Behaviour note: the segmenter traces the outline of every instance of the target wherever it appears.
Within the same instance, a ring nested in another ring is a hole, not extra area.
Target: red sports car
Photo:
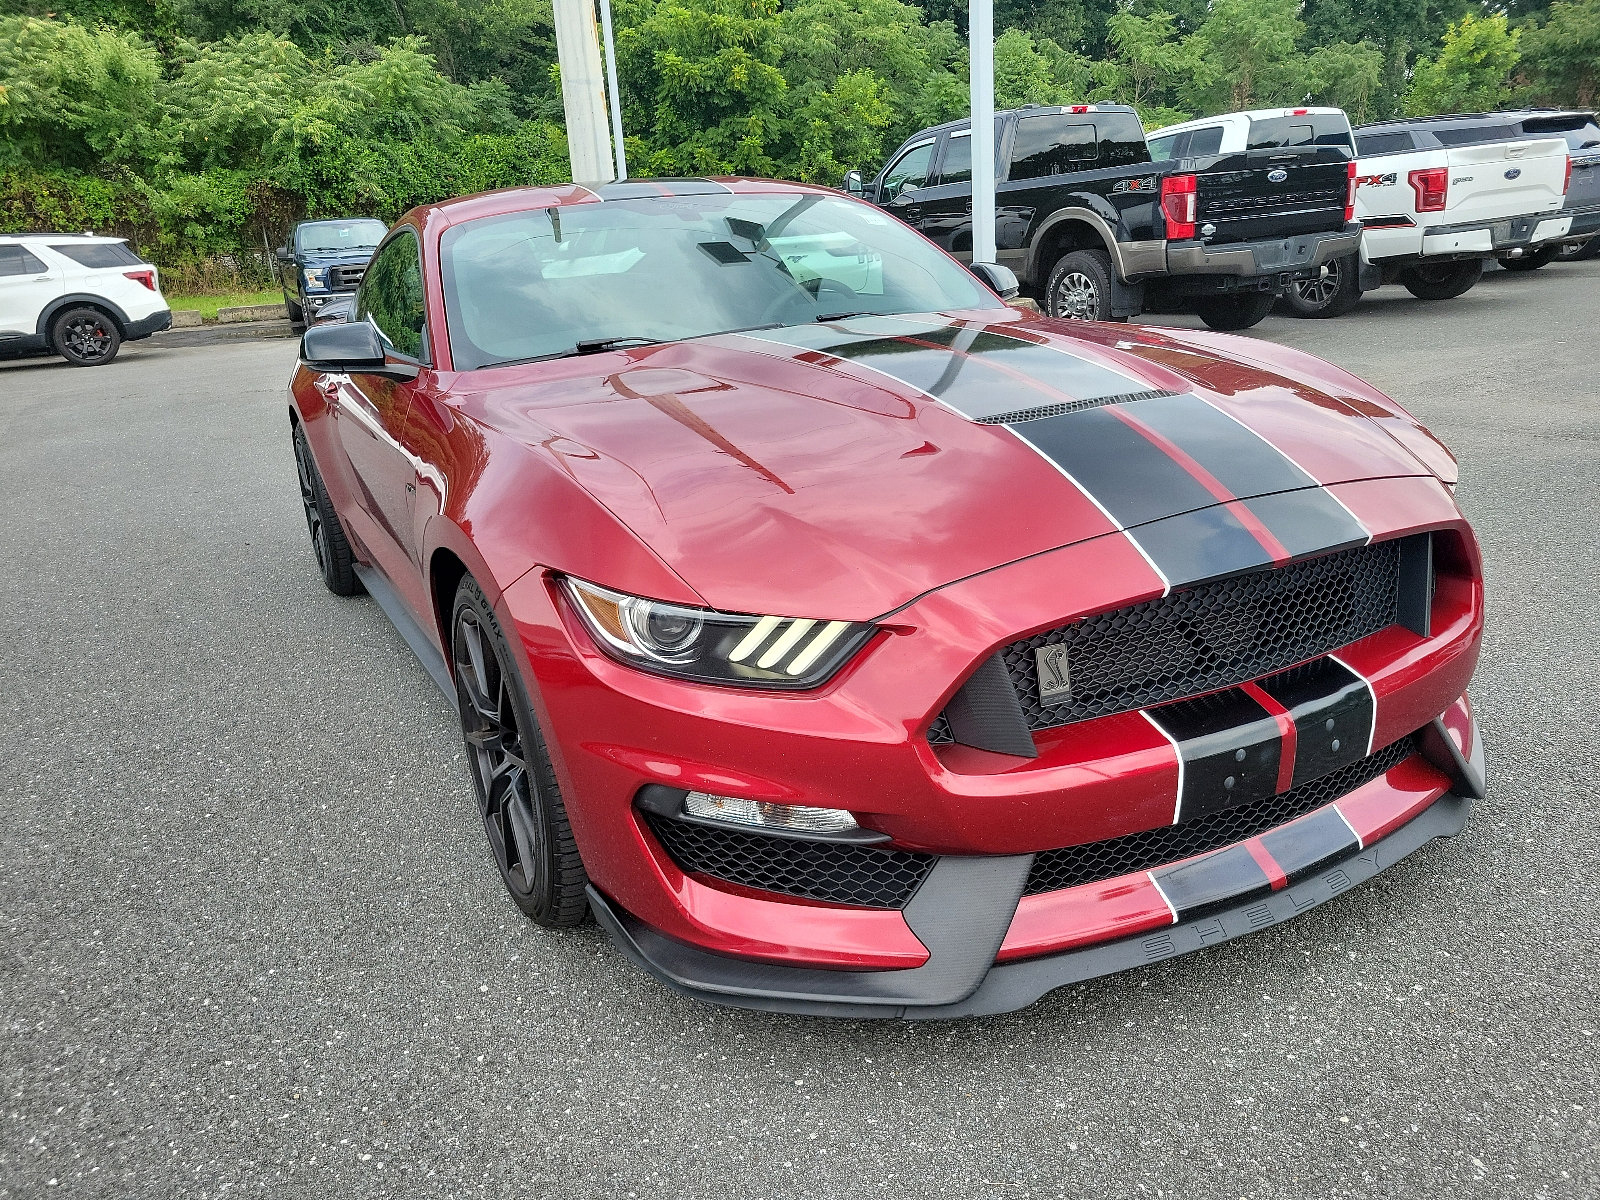
[[[538,924],[571,926],[593,913],[630,958],[681,992],[734,1005],[850,1016],[942,1017],[1016,1009],[1067,983],[1175,955],[1273,924],[1332,897],[1463,824],[1483,785],[1483,754],[1466,698],[1484,617],[1479,550],[1453,499],[1455,460],[1412,416],[1364,382],[1302,353],[1229,335],[1043,321],[1002,303],[1008,271],[961,265],[888,215],[826,189],[730,178],[510,190],[419,209],[398,222],[373,257],[349,320],[309,329],[290,391],[290,417],[306,517],[324,580],[335,593],[372,592],[458,706],[488,843],[511,897]]]

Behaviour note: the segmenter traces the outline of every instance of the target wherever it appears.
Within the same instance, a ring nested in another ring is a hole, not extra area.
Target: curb
[[[219,308],[217,315],[217,323],[226,324],[287,319],[288,313],[283,303],[270,304]]]

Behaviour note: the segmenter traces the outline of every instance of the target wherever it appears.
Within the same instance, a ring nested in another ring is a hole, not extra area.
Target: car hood
[[[470,414],[554,462],[638,536],[708,604],[725,610],[846,619],[878,618],[945,584],[1089,538],[1160,529],[1184,542],[1220,538],[1215,514],[1184,530],[1166,520],[1250,497],[1283,495],[1287,526],[1256,504],[1291,556],[1367,536],[1321,485],[1431,472],[1402,442],[1421,428],[1384,398],[1333,368],[1300,355],[1284,370],[1261,358],[1261,342],[1139,327],[1068,327],[1009,311],[954,316],[863,318],[818,326],[736,334],[478,373],[484,388],[463,402]]]

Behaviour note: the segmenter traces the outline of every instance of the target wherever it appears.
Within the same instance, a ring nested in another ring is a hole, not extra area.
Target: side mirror
[[[865,183],[860,170],[851,170],[844,176],[844,189],[850,196],[861,197],[865,195]]]
[[[414,380],[420,372],[416,363],[388,358],[376,329],[367,321],[317,324],[307,328],[302,338],[301,357],[309,369],[324,373],[369,374],[402,381]]]
[[[287,246],[277,247],[275,251],[276,258],[281,263],[286,263],[292,260],[292,254],[290,250]]]
[[[969,264],[969,270],[987,286],[1004,300],[1013,300],[1019,293],[1019,282],[1013,271],[1006,267],[995,263],[976,262]]]

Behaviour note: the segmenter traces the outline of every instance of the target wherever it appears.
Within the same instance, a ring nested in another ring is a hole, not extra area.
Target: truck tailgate
[[[1197,222],[1207,243],[1213,245],[1341,230],[1343,226],[1348,183],[1348,155],[1339,147],[1302,147],[1256,150],[1185,162],[1197,168]],[[1203,234],[1206,225],[1215,226],[1215,233]]]
[[[1567,144],[1563,138],[1543,139],[1446,148],[1449,177],[1444,224],[1453,225],[1493,221],[1508,217],[1554,212],[1563,206],[1567,164]]]

